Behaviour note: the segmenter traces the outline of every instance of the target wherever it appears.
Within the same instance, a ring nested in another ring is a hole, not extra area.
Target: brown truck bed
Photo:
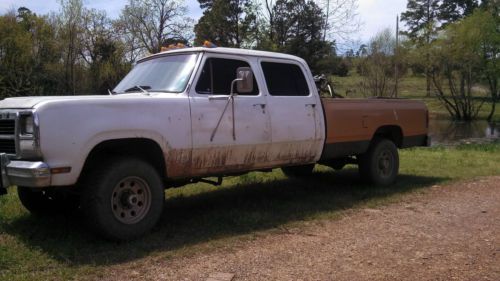
[[[345,99],[321,98],[324,111],[326,128],[326,138],[321,159],[325,160],[364,153],[368,148],[372,139],[377,136],[388,138],[395,142],[397,147],[402,148],[427,145],[428,121],[428,112],[424,103],[419,101],[399,99]]]

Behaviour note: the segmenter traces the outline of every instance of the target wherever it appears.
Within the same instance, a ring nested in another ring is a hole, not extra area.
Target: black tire
[[[288,177],[295,178],[306,177],[311,176],[314,168],[315,164],[308,164],[306,165],[294,166],[282,167],[281,169],[286,176]]]
[[[91,228],[98,234],[108,239],[116,241],[123,241],[135,239],[149,232],[159,220],[163,209],[164,197],[164,191],[161,179],[155,168],[143,160],[131,158],[117,158],[111,159],[89,171],[84,180],[81,201],[82,212]]]
[[[45,189],[43,190],[32,189],[28,187],[18,186],[17,189],[18,196],[23,206],[32,214],[44,216],[44,215],[63,214],[70,214],[75,213],[79,206],[79,200],[78,196],[69,192],[62,190]]]
[[[398,174],[399,168],[399,157],[397,148],[393,142],[387,139],[380,138],[373,141],[368,151],[358,157],[358,167],[361,178],[370,183],[381,186],[386,186],[394,183]]]

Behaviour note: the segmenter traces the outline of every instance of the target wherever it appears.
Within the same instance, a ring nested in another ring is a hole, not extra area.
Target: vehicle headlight
[[[33,135],[34,133],[34,118],[33,114],[28,114],[30,115],[21,115],[20,122],[20,126],[21,134],[24,135]]]
[[[24,159],[33,159],[42,157],[40,149],[38,122],[36,113],[31,111],[27,111],[23,112],[20,112],[18,116],[17,140],[17,157]]]

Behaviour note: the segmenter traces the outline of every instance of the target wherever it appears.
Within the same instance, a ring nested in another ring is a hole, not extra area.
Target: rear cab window
[[[310,92],[306,79],[302,70],[299,65],[291,63],[271,62],[262,61],[261,65],[263,72],[268,91],[271,96],[309,96]]]

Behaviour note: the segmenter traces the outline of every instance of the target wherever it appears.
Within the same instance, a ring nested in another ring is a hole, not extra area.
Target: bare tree
[[[397,77],[394,77],[395,61],[395,49],[396,45],[395,38],[390,29],[385,29],[371,39],[367,52],[367,56],[364,57],[359,67],[360,73],[363,77],[362,85],[362,90],[367,90],[371,96],[381,97],[384,96],[393,96],[395,88],[395,81]]]
[[[325,22],[323,40],[331,39],[340,39],[344,40],[348,39],[350,35],[358,31],[361,25],[358,15],[358,0],[315,0],[325,13]]]
[[[93,9],[85,9],[83,12],[83,39],[82,41],[83,47],[81,50],[81,55],[84,60],[89,64],[98,60],[98,52],[96,51],[96,47],[100,42],[105,41],[111,41],[114,37],[112,29],[112,22],[107,16],[105,11],[100,11]]]
[[[140,48],[151,53],[155,53],[160,51],[162,45],[172,41],[186,41],[186,37],[188,37],[192,26],[192,20],[186,17],[187,9],[182,0],[130,0],[123,10],[118,24],[125,33],[125,37],[140,44]]]
[[[76,94],[76,65],[79,59],[81,53],[82,29],[83,9],[83,4],[81,0],[61,0],[60,3],[61,7],[61,11],[58,19],[60,28],[59,33],[63,47],[65,72],[66,90],[71,92],[73,95]]]

